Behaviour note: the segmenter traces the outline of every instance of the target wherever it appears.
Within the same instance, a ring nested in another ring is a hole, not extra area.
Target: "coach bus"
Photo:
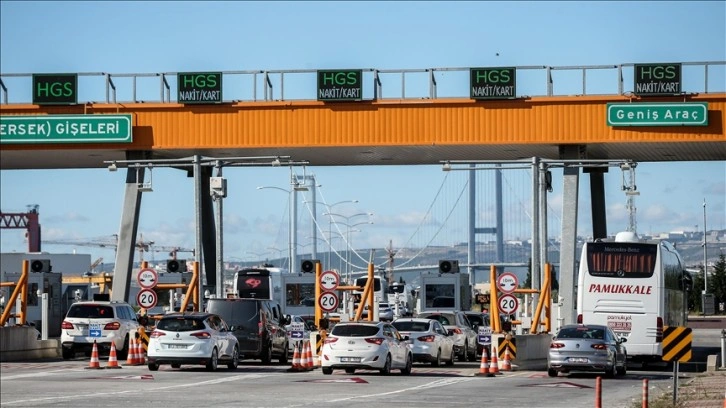
[[[622,232],[617,234],[614,240],[598,240],[584,244],[579,268],[577,304],[577,323],[607,325],[619,336],[627,339],[626,348],[629,359],[644,363],[662,361],[663,326],[685,326],[687,317],[687,292],[692,284],[690,276],[684,269],[682,259],[672,244],[661,240],[641,241],[634,232]]]

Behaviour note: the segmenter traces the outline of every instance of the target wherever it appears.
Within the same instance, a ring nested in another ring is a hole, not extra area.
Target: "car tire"
[[[407,357],[407,359],[405,367],[401,369],[401,374],[407,376],[411,374],[412,370],[412,363],[413,359],[410,353]]]
[[[181,364],[177,363],[172,363],[170,368],[177,369],[181,368]]]
[[[263,364],[269,364],[271,363],[272,355],[272,346],[269,344],[265,344],[267,345],[263,345],[262,353],[260,357]]]
[[[464,362],[467,360],[468,352],[468,343],[465,343],[464,347],[461,354],[458,356],[459,360],[460,361]]]
[[[446,365],[449,366],[453,366],[455,362],[456,358],[455,352],[453,348],[452,346],[452,348],[449,359],[447,360]]]
[[[437,367],[439,367],[441,364],[441,351],[440,348],[437,352],[437,353],[436,357],[434,361],[432,361],[432,366]]]
[[[354,374],[356,370],[355,368],[346,368],[345,371],[348,374]]]
[[[606,369],[605,376],[608,378],[614,378],[617,374],[617,367],[616,362],[613,362],[613,364],[607,371]]]
[[[158,363],[148,363],[148,369],[151,371],[158,371],[160,366]]]
[[[128,351],[129,337],[128,334],[124,339],[123,345],[123,349],[117,349],[117,358],[122,361],[127,359],[128,355]]]
[[[75,353],[74,349],[70,348],[62,348],[62,357],[64,360],[68,360],[73,358],[75,357]]]
[[[550,368],[549,368],[547,372],[549,377],[557,377],[558,375],[558,371],[554,369]]]
[[[391,369],[391,356],[387,354],[386,359],[383,368],[380,369],[380,373],[383,375],[390,375]]]
[[[617,367],[616,371],[618,376],[624,376],[627,374],[627,370],[625,362],[622,367]]]
[[[331,375],[333,371],[334,370],[330,367],[322,367],[322,373],[325,375]]]
[[[238,368],[239,362],[239,356],[238,347],[236,346],[235,345],[230,362],[228,362],[227,367],[231,370],[235,370]]]
[[[284,350],[281,354],[278,361],[279,361],[279,363],[284,365],[287,364],[288,364],[288,352],[287,352],[289,348],[288,344],[286,343],[283,350]]]
[[[468,356],[468,360],[469,362],[473,362],[477,360],[477,351],[476,347],[475,347],[471,349],[471,353],[466,356]]]
[[[206,366],[207,371],[216,371],[218,366],[218,353],[216,348],[214,348]]]

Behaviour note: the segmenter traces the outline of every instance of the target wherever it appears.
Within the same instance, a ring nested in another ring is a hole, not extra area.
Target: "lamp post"
[[[373,216],[373,213],[368,213],[362,212],[358,213],[348,216],[341,214],[329,212],[323,214],[331,217],[331,221],[333,216],[337,216],[345,219],[347,221],[344,223],[338,223],[346,226],[346,235],[345,239],[347,248],[346,249],[346,278],[350,281],[350,251],[352,248],[350,244],[350,229],[355,226],[365,224],[373,224],[373,221],[368,221],[356,223],[351,225],[349,220],[355,217],[367,215],[368,216]]]

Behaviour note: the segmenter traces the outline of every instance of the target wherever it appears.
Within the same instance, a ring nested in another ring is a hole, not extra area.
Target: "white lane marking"
[[[21,405],[29,403],[45,401],[75,400],[80,399],[87,399],[97,397],[104,397],[112,395],[119,395],[133,393],[139,393],[137,388],[132,390],[128,390],[112,392],[75,394],[75,395],[60,396],[39,398],[10,401],[3,400],[3,406],[16,405]],[[144,389],[143,392],[151,392],[178,388],[193,387],[214,384],[219,384],[233,381],[286,375],[283,373],[274,373],[272,374],[251,374],[239,375],[204,381],[191,383],[178,384],[174,385]]]
[[[361,395],[335,399],[325,399],[325,404],[331,403],[348,401],[356,399],[372,398],[402,393],[412,391],[423,388],[442,387],[458,383],[466,382],[476,379],[474,378],[466,377],[453,378],[441,379],[428,383],[415,386],[382,393],[374,394]],[[312,405],[316,405],[320,403],[318,400],[314,402],[287,406],[286,408],[291,408]]]
[[[55,373],[76,372],[80,372],[85,370],[82,369],[63,369],[59,370],[55,370],[43,372],[38,372],[8,376],[1,376],[0,379],[3,381],[33,377],[40,377],[49,376]]]

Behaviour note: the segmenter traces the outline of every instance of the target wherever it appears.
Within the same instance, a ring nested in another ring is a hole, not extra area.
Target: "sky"
[[[392,2],[231,2],[128,2],[0,1],[0,73],[100,72],[134,73],[351,68],[408,69],[437,67],[518,66],[568,66],[660,62],[726,61],[726,1],[506,2]],[[348,226],[369,220],[373,223],[353,227],[356,247],[381,248],[410,241],[447,176],[439,166],[370,166],[362,167],[307,167],[304,171],[317,177],[319,203],[336,204],[333,212],[348,216]],[[0,209],[5,213],[27,211],[27,205],[39,205],[42,240],[75,240],[94,243],[118,233],[124,189],[124,172],[109,173],[105,168],[80,170],[0,170]],[[636,175],[639,195],[636,199],[638,227],[641,233],[703,230],[705,216],[708,229],[726,229],[726,161],[696,162],[638,163]],[[230,260],[286,256],[288,197],[283,191],[257,190],[258,185],[289,189],[290,169],[246,168],[225,171],[229,192],[224,206],[225,255]],[[153,193],[144,195],[139,228],[143,241],[154,241],[157,246],[194,248],[193,184],[184,176],[170,169],[153,171]],[[608,232],[624,230],[627,218],[620,171],[611,171],[605,176]],[[23,230],[1,230],[0,252],[23,252],[27,247]],[[43,245],[44,251],[89,253],[108,262],[114,258],[110,248]],[[587,177],[581,177],[579,233],[587,237],[590,227]],[[554,214],[561,210],[561,173],[555,173],[549,203]],[[726,93],[726,67],[714,69],[711,85]],[[298,254],[308,251],[305,235],[300,234]],[[467,239],[447,236],[445,244]],[[321,241],[318,251],[329,246]],[[331,225],[323,220],[321,230]],[[554,225],[550,235],[560,232]]]

